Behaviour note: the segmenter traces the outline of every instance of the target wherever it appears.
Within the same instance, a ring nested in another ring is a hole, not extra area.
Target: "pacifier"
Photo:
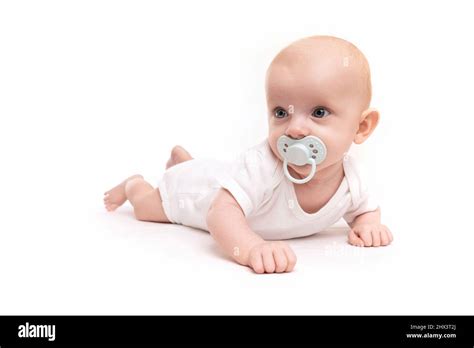
[[[325,145],[322,140],[314,136],[307,136],[301,139],[293,139],[284,135],[282,135],[277,142],[277,147],[279,154],[283,157],[284,161],[283,166],[286,177],[295,184],[304,184],[313,178],[316,173],[316,166],[322,162],[326,158],[327,150]],[[291,176],[291,175],[288,171],[288,163],[289,163],[299,166],[303,166],[307,164],[311,164],[311,171],[309,175],[302,179],[297,179]]]

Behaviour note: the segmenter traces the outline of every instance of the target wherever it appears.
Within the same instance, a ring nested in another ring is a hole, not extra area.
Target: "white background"
[[[472,269],[474,245],[472,169],[474,56],[472,10],[468,2],[402,1],[188,1],[4,1],[0,3],[0,314],[474,314]],[[102,206],[102,193],[130,174],[141,173],[154,182],[161,176],[172,145],[182,144],[196,157],[230,158],[264,138],[267,130],[263,83],[265,70],[274,55],[293,40],[315,34],[337,35],[356,44],[368,57],[372,71],[374,96],[372,105],[381,111],[381,125],[366,143],[351,150],[364,164],[381,201],[383,222],[392,229],[396,239],[390,247],[359,249],[346,245],[346,228],[334,228],[322,234],[289,242],[299,256],[297,268],[292,274],[260,276],[225,259],[207,233],[184,227],[135,221],[129,204],[110,215]]]

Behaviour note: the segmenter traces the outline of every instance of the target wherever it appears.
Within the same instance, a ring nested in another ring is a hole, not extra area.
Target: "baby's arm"
[[[207,215],[207,223],[209,231],[216,241],[224,250],[226,254],[230,256],[238,263],[250,267],[257,273],[291,272],[296,264],[296,256],[289,246],[285,243],[280,241],[268,242],[264,240],[254,232],[249,227],[244,214],[239,204],[230,193],[230,192],[224,189],[220,189],[213,201]]]
[[[389,244],[394,240],[391,232],[387,226],[381,224],[381,218],[380,207],[377,210],[364,213],[356,217],[349,225],[352,229],[349,233],[349,243],[356,246],[372,246],[376,247],[381,246],[385,246]]]

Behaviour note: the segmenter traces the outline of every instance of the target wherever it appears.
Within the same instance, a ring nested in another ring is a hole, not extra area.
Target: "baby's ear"
[[[379,117],[380,117],[379,113],[376,109],[370,108],[362,113],[360,117],[359,128],[356,134],[354,139],[354,143],[359,144],[363,143],[370,135],[376,127],[379,121]]]

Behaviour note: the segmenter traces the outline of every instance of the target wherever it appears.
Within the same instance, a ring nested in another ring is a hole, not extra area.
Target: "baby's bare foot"
[[[135,178],[143,178],[143,175],[134,175],[124,180],[122,183],[121,183],[110,190],[104,193],[104,202],[105,206],[108,211],[113,211],[123,204],[127,201],[125,190],[125,186],[128,181]]]
[[[170,157],[166,164],[166,169],[167,169],[175,165],[188,160],[193,159],[191,155],[182,147],[178,145],[172,149]]]

